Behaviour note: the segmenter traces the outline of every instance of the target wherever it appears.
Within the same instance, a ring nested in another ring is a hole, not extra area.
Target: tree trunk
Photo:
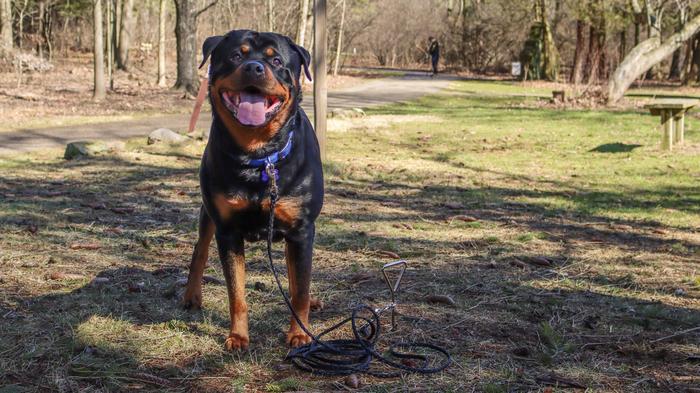
[[[338,36],[337,40],[335,60],[334,65],[333,76],[337,76],[339,70],[341,50],[342,50],[342,43],[344,23],[345,19],[346,5],[346,0],[341,0],[342,2],[341,18],[338,32]]]
[[[308,14],[309,0],[300,0],[300,8],[299,12],[300,12],[298,24],[298,29],[296,37],[296,43],[304,47],[307,25],[307,18]]]
[[[4,57],[9,56],[9,53],[12,52],[13,46],[12,18],[11,5],[11,0],[0,0],[0,57]]]
[[[573,66],[570,78],[570,81],[575,84],[579,84],[583,78],[583,71],[584,59],[586,58],[585,21],[580,19],[577,20],[576,33],[576,43]]]
[[[27,10],[28,0],[24,0],[21,7],[19,9],[18,14],[18,23],[17,46],[20,51],[22,50],[23,44],[24,20],[25,13]],[[0,4],[3,1],[10,1],[8,0],[0,0]]]
[[[620,39],[619,53],[617,63],[618,65],[622,60],[626,54],[627,50],[627,33],[626,29],[624,29],[620,32],[619,41]]]
[[[272,32],[273,30],[274,32],[274,0],[267,0],[267,13],[268,31]]]
[[[585,69],[585,73],[587,76],[587,83],[595,83],[598,78],[598,72],[601,53],[600,54],[601,49],[598,44],[600,40],[596,39],[598,34],[595,26],[591,25],[589,30],[589,34],[588,55]]]
[[[176,30],[175,28],[177,47],[177,77],[174,88],[183,89],[191,95],[196,96],[199,88],[199,82],[197,74],[197,63],[196,59],[197,49],[196,35],[197,27],[196,0],[175,0],[176,10]]]
[[[39,57],[42,58],[44,57],[44,49],[43,38],[45,35],[44,31],[45,29],[45,2],[41,0],[38,4],[38,9],[39,35],[40,38],[37,43],[37,52]]]
[[[605,76],[606,71],[605,60],[606,60],[605,49],[606,34],[605,27],[606,21],[602,1],[599,0],[591,4],[591,11],[593,18],[589,31],[589,46],[585,73],[587,76],[587,84],[597,83],[600,78]]]
[[[102,8],[102,0],[94,0],[93,5],[94,44],[94,48],[93,52],[94,56],[94,79],[93,100],[102,100],[105,96],[104,54]]]
[[[166,85],[165,55],[165,33],[166,11],[166,0],[160,0],[159,11],[159,28],[158,51],[158,87],[165,87]]]
[[[609,83],[608,90],[608,103],[612,104],[620,100],[626,91],[638,77],[670,55],[686,41],[695,35],[700,29],[700,15],[687,22],[682,30],[672,35],[662,43],[660,35],[653,35],[632,49],[615,71]]]
[[[669,72],[668,79],[679,79],[681,72],[681,47],[673,52],[671,64]]]
[[[700,76],[700,38],[696,36],[695,38],[691,39],[688,44],[687,61],[686,72],[683,79],[683,85],[690,85],[696,82]]]
[[[462,10],[461,43],[461,48],[462,66],[466,68],[468,67],[467,49],[469,44],[469,23],[468,19],[469,11],[468,0],[462,0],[461,6]]]
[[[129,51],[131,40],[131,36],[133,28],[133,12],[134,0],[123,0],[122,5],[118,40],[117,63],[117,68],[124,70],[128,70],[129,64]]]
[[[682,58],[682,48],[678,48],[673,54],[672,61],[669,74],[669,79],[676,79],[680,78],[682,72],[683,66],[683,61],[687,61],[689,57]],[[680,31],[683,27],[687,20],[688,15],[687,12],[687,8],[680,5],[678,15],[678,25],[676,31]],[[677,4],[682,5],[680,2]]]
[[[114,45],[113,10],[113,0],[106,0],[106,7],[107,11],[106,15],[107,19],[106,28],[107,29],[106,34],[107,62],[107,78],[109,82],[109,87],[111,91],[114,87],[113,80],[113,73]]]

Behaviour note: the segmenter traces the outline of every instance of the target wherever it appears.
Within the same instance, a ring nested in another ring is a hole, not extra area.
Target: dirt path
[[[6,154],[62,146],[71,141],[92,139],[109,140],[124,139],[146,135],[154,129],[162,127],[182,131],[186,129],[190,114],[173,114],[126,121],[118,121],[95,124],[66,126],[34,129],[22,129],[12,132],[0,133],[0,154]],[[429,78],[426,73],[410,72],[401,77],[374,80],[354,87],[329,92],[328,104],[330,109],[343,108],[364,108],[386,104],[411,100],[443,90],[455,78],[450,76],[441,76],[437,78]],[[313,96],[307,95],[302,106],[310,115],[313,111]],[[205,127],[209,116],[203,112],[197,127]]]

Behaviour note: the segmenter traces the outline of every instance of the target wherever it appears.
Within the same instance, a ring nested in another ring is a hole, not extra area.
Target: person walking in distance
[[[440,46],[436,38],[431,36],[429,39],[429,47],[428,52],[431,58],[432,66],[433,71],[432,76],[438,75],[438,65],[440,53]]]

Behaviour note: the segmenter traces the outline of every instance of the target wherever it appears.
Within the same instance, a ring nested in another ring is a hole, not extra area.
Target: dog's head
[[[301,97],[300,80],[302,69],[310,80],[309,66],[310,56],[307,50],[297,45],[288,37],[274,33],[260,33],[248,30],[233,30],[222,36],[207,37],[203,45],[203,66],[211,55],[209,75],[209,93],[214,112],[240,147],[249,153],[264,146],[284,125],[297,108]]]

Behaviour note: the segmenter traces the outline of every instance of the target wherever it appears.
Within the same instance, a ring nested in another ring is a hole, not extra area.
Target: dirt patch
[[[400,116],[390,115],[371,115],[358,118],[343,119],[341,118],[330,118],[328,121],[328,130],[335,132],[346,132],[351,130],[366,129],[380,129],[389,127],[395,124],[414,122],[418,122],[439,123],[443,121],[440,117],[427,115],[404,115]]]

